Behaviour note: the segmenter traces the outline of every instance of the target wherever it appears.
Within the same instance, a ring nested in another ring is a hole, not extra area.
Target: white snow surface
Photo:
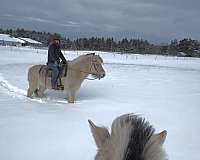
[[[26,97],[26,91],[28,86],[27,77],[28,68],[35,64],[45,64],[47,57],[47,50],[42,50],[30,48],[4,47],[0,46],[0,53],[1,58],[0,65],[0,160],[87,160],[93,160],[96,153],[96,147],[88,125],[87,119],[90,119],[99,125],[110,126],[115,118],[121,114],[130,113],[136,113],[147,119],[155,128],[157,132],[167,129],[168,133],[164,146],[170,160],[199,160],[200,137],[199,139],[200,127],[199,123],[200,117],[200,59],[194,58],[189,58],[171,57],[151,55],[125,55],[102,52],[95,52],[103,58],[106,75],[105,79],[92,81],[85,80],[77,95],[75,104],[68,104],[66,100],[67,93],[48,90],[46,92],[46,97],[42,99],[37,98],[31,99]],[[85,54],[89,52],[63,51],[67,60],[71,60],[81,54]]]

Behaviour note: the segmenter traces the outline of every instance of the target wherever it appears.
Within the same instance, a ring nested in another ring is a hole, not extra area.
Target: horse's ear
[[[92,133],[95,141],[98,148],[102,148],[105,142],[110,136],[108,129],[104,127],[99,127],[94,124],[91,120],[88,120],[90,127]]]
[[[161,145],[164,144],[165,140],[166,140],[167,132],[165,129],[164,131],[163,131],[159,133],[154,135],[155,137],[155,139],[154,139],[157,143]]]

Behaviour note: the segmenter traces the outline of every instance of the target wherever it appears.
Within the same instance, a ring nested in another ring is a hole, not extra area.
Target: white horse
[[[142,118],[136,115],[130,114],[120,116],[113,121],[111,131],[111,135],[106,127],[99,127],[94,124],[91,120],[89,120],[90,128],[97,146],[98,150],[96,155],[95,160],[163,160],[167,159],[164,149],[162,147],[167,135],[167,131],[164,131],[158,134],[153,133],[155,132],[153,127],[147,122]]]
[[[68,98],[67,98],[69,103],[74,103],[76,91],[79,89],[82,83],[87,77],[90,73],[96,79],[100,79],[104,77],[105,76],[105,72],[102,66],[103,61],[101,57],[92,53],[93,54],[82,55],[75,59],[69,62],[68,63],[67,68],[67,72],[63,72],[61,76],[61,81],[64,86],[64,89],[67,90],[68,94]],[[27,91],[27,96],[31,98],[34,92],[37,97],[42,97],[44,96],[44,92],[47,88],[50,89],[52,88],[51,82],[51,78],[47,78],[47,66],[45,65],[35,65],[30,68],[29,67],[28,76],[29,87]]]

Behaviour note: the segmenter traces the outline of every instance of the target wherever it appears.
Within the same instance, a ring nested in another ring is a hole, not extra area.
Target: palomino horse
[[[68,94],[68,102],[70,103],[74,103],[75,99],[75,94],[76,92],[80,87],[82,83],[87,77],[90,73],[95,78],[101,79],[105,76],[105,72],[102,66],[103,61],[101,57],[92,53],[93,54],[82,55],[73,60],[69,62],[68,63],[67,75],[65,76],[61,76],[61,81],[64,86],[64,89],[67,90]],[[44,96],[44,92],[47,88],[50,89],[52,88],[51,81],[51,79],[48,79],[46,73],[42,68],[46,68],[46,65],[34,65],[29,69],[28,74],[29,87],[27,91],[27,96],[31,98],[34,92],[37,97],[42,97]]]
[[[106,127],[99,127],[94,124],[90,119],[89,121],[90,127],[98,149],[98,153],[96,155],[95,160],[163,160],[167,159],[164,149],[162,147],[167,135],[167,131],[164,131],[158,134],[155,134],[155,129],[147,122],[142,118],[136,115],[130,114],[120,116],[113,121],[111,131],[111,135]]]

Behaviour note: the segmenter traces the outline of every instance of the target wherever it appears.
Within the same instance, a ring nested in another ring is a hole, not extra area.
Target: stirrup
[[[58,90],[64,90],[64,86],[63,85],[59,85],[57,86]]]

